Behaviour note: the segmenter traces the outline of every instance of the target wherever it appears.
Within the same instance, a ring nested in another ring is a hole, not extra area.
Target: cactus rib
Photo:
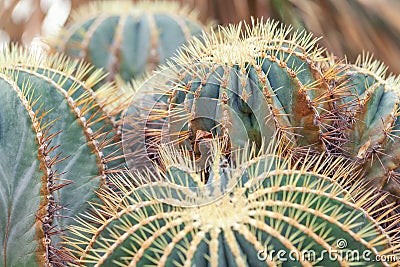
[[[35,140],[37,148],[37,158],[32,158],[26,153],[23,157],[28,157],[31,161],[32,166],[28,169],[21,170],[28,173],[22,174],[24,184],[19,186],[17,190],[11,190],[10,194],[15,194],[20,196],[22,201],[21,194],[29,194],[26,190],[31,191],[31,194],[37,193],[36,198],[32,198],[27,206],[29,215],[27,219],[22,218],[16,221],[15,217],[26,216],[21,205],[10,203],[1,210],[8,212],[8,216],[3,217],[9,220],[1,225],[6,228],[1,230],[2,234],[3,248],[1,253],[4,266],[21,264],[29,262],[37,262],[41,264],[51,264],[58,261],[57,257],[67,257],[54,246],[51,237],[57,231],[57,227],[53,223],[57,210],[61,208],[55,200],[54,193],[68,183],[56,183],[60,175],[55,169],[56,162],[59,161],[58,156],[50,157],[52,151],[57,151],[58,148],[50,145],[52,139],[58,134],[49,134],[53,123],[46,120],[47,112],[42,108],[40,98],[34,98],[32,91],[32,87],[27,84],[20,89],[14,80],[2,73],[1,72],[0,77],[2,81],[2,100],[14,104],[18,100],[19,107],[24,109],[24,113],[14,109],[22,123],[28,116],[32,125],[22,138],[20,146],[19,155],[14,155],[13,160],[21,157],[21,149],[29,148],[28,144]],[[19,244],[19,237],[14,236],[20,232],[24,233],[25,238],[32,238],[31,243],[37,240],[37,247],[19,246],[18,249],[24,257],[22,250],[31,249],[30,254],[37,257],[30,260],[26,259],[22,259],[14,258],[15,254],[8,247]],[[2,151],[4,148],[4,142],[10,141],[6,137],[4,129],[8,131],[11,138],[15,138],[23,127],[5,127],[3,123]],[[7,175],[8,166],[2,166],[2,178],[7,179],[2,181],[3,187],[1,188],[3,199],[11,197],[4,196],[5,185],[18,182]],[[27,220],[30,222],[25,229],[20,229],[17,224],[23,224]],[[4,156],[7,154],[11,156],[13,149],[10,148],[3,151]],[[3,102],[3,114],[12,111],[6,109],[7,103]],[[35,183],[41,184],[40,189],[35,186],[26,187]],[[35,205],[36,214],[31,214],[32,210],[29,209]],[[35,138],[28,139],[30,130]],[[16,168],[21,167],[20,162],[17,162]],[[19,206],[18,211],[15,210],[16,206]],[[40,203],[35,199],[39,197]],[[31,177],[28,170],[31,169]],[[31,180],[26,181],[27,177]],[[32,167],[37,169],[33,171]],[[11,120],[12,116],[7,119]]]

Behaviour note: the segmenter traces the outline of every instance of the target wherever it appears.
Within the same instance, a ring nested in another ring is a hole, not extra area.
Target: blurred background
[[[180,2],[198,10],[202,21],[213,20],[219,24],[235,23],[243,19],[249,21],[251,17],[270,17],[292,25],[296,28],[305,29],[312,32],[317,36],[323,36],[320,44],[336,55],[341,57],[345,55],[353,62],[357,55],[365,51],[373,53],[377,59],[384,61],[389,68],[389,72],[400,74],[400,0],[177,0]],[[0,43],[5,43],[11,41],[26,44],[37,41],[39,36],[47,36],[53,34],[66,22],[71,11],[90,1],[88,0],[0,0]]]

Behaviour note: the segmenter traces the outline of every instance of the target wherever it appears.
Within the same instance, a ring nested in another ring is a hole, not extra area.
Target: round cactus
[[[399,134],[397,125],[400,79],[393,76],[385,78],[385,67],[367,57],[353,65],[335,61],[323,55],[323,50],[315,46],[317,39],[305,32],[291,32],[291,28],[282,26],[272,21],[253,21],[252,25],[222,27],[216,31],[193,40],[178,55],[174,60],[142,85],[143,95],[139,89],[134,107],[130,107],[125,122],[125,149],[130,152],[138,151],[135,158],[157,159],[157,146],[164,141],[185,144],[198,158],[202,157],[197,142],[205,137],[229,136],[232,148],[239,148],[250,139],[260,145],[263,138],[267,140],[277,132],[282,133],[294,146],[291,152],[297,158],[302,158],[310,153],[344,156],[358,163],[365,171],[360,175],[370,182],[370,186],[391,194],[390,201],[400,199],[398,168],[400,164],[396,145]]]
[[[128,82],[133,78],[139,78],[147,71],[154,70],[160,63],[164,63],[176,52],[177,48],[185,43],[191,36],[201,34],[203,27],[197,18],[197,14],[185,7],[173,2],[159,1],[142,1],[134,4],[129,1],[101,1],[90,3],[74,12],[68,25],[58,36],[50,41],[51,45],[55,50],[63,52],[70,56],[82,58],[90,62],[98,68],[102,68],[109,72],[111,79],[117,74]]]
[[[297,152],[300,153],[311,144],[314,151],[325,151],[332,133],[331,110],[329,103],[333,91],[328,82],[332,70],[323,70],[319,65],[328,60],[322,56],[323,51],[315,46],[317,39],[305,32],[295,32],[290,36],[291,28],[284,27],[273,21],[263,23],[254,22],[251,28],[246,24],[247,31],[242,31],[242,25],[221,28],[216,32],[202,36],[201,40],[196,38],[180,51],[175,59],[143,84],[136,96],[135,104],[128,110],[124,125],[126,143],[125,148],[141,157],[157,157],[152,150],[166,137],[168,142],[185,143],[199,158],[201,153],[196,145],[199,139],[209,136],[229,136],[234,148],[242,146],[249,140],[261,145],[261,139],[271,139],[277,132],[286,133],[289,140],[297,144]]]
[[[321,157],[311,159],[294,167],[290,160],[279,155],[280,150],[256,149],[250,150],[245,146],[244,152],[236,153],[234,163],[228,163],[220,146],[212,145],[217,148],[212,150],[207,170],[199,171],[188,151],[161,148],[163,170],[159,169],[158,174],[134,174],[129,177],[116,177],[112,180],[118,185],[119,193],[104,191],[99,194],[106,205],[94,205],[94,212],[79,219],[80,225],[71,228],[72,234],[67,240],[76,258],[76,264],[87,266],[245,266],[350,266],[354,264],[368,265],[379,256],[387,256],[388,261],[374,262],[377,266],[394,266],[393,257],[389,257],[394,251],[398,241],[388,236],[380,225],[382,221],[372,219],[368,211],[379,202],[372,191],[359,190],[359,184],[350,185],[352,167],[341,167],[339,160],[330,159],[324,162]],[[129,184],[132,179],[135,183],[147,181],[137,188]],[[201,176],[209,178],[204,184]],[[370,206],[369,210],[364,210],[362,206]]]
[[[6,266],[64,266],[69,256],[61,250],[59,244],[59,237],[68,225],[74,224],[73,216],[88,209],[87,201],[99,201],[94,191],[107,184],[106,175],[116,169],[119,163],[118,152],[119,146],[115,141],[118,127],[112,116],[103,109],[112,98],[101,100],[101,105],[96,102],[96,94],[91,88],[102,80],[103,73],[95,70],[84,82],[80,79],[93,69],[88,65],[72,61],[58,55],[49,57],[38,50],[12,46],[0,50],[0,150],[1,154],[0,167],[1,171],[0,180],[0,241],[2,245],[0,252],[1,262]],[[111,94],[119,90],[106,83],[100,90],[107,89]]]

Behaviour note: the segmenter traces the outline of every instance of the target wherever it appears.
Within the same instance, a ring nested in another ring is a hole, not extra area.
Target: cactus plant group
[[[167,59],[173,56],[179,46],[185,43],[191,36],[200,34],[204,26],[198,21],[196,13],[181,5],[164,1],[142,1],[135,3],[124,1],[107,1],[91,2],[77,10],[73,15],[68,27],[58,36],[52,39],[51,43],[55,50],[65,53],[70,56],[84,59],[90,62],[96,67],[104,69],[110,73],[110,78],[118,75],[126,81],[143,76],[147,72],[153,70],[160,64],[165,63]]]
[[[177,5],[161,1],[141,1],[135,5],[125,1],[103,1],[90,4],[73,15],[68,27],[48,43],[54,49],[90,62],[108,73],[62,55],[11,45],[2,48],[0,54],[0,211],[0,262],[5,266],[371,266],[398,266],[400,182],[399,117],[399,96],[400,78],[386,73],[385,66],[365,54],[354,64],[339,60],[317,46],[318,39],[305,31],[294,31],[271,20],[256,20],[205,31],[193,13]],[[145,73],[160,65],[159,69],[134,90],[119,88],[120,78],[138,84]]]
[[[399,196],[398,169],[400,165],[397,149],[398,129],[398,110],[400,79],[394,76],[385,77],[385,66],[365,55],[354,64],[337,61],[323,55],[323,50],[315,46],[317,40],[310,34],[291,30],[272,21],[260,22],[253,21],[252,25],[245,24],[246,31],[241,31],[242,25],[221,28],[189,43],[170,64],[160,70],[158,74],[143,85],[143,90],[153,91],[152,112],[147,112],[148,106],[144,107],[146,119],[137,117],[136,107],[132,107],[132,116],[127,116],[125,128],[128,146],[136,147],[136,143],[148,143],[138,155],[142,157],[157,157],[152,150],[167,136],[171,142],[186,144],[201,159],[201,153],[196,145],[203,136],[230,136],[233,148],[238,148],[249,140],[261,145],[262,138],[269,140],[277,132],[283,133],[289,142],[295,145],[291,153],[299,159],[310,153],[342,156],[358,163],[363,170],[362,177],[373,187],[390,194],[390,201],[398,202]]]

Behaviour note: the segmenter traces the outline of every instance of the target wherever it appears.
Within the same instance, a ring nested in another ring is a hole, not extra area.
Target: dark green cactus
[[[392,76],[385,79],[385,67],[367,57],[354,65],[335,61],[330,57],[323,56],[323,50],[315,46],[317,39],[305,32],[295,32],[272,21],[264,23],[254,21],[252,25],[222,27],[218,30],[193,41],[167,66],[160,71],[142,86],[143,96],[139,94],[136,108],[132,106],[125,121],[126,150],[143,145],[137,154],[142,159],[157,159],[157,146],[164,141],[185,144],[198,158],[202,157],[197,142],[205,137],[229,136],[233,148],[242,147],[249,139],[260,145],[262,139],[270,140],[276,132],[283,133],[289,143],[295,144],[291,152],[297,158],[302,158],[310,153],[343,156],[358,163],[364,171],[360,176],[371,182],[370,186],[391,194],[390,202],[400,198],[400,189],[398,169],[400,165],[397,146],[399,133],[397,124],[400,78]],[[142,128],[141,137],[136,136]]]
[[[353,160],[358,162],[363,171],[362,174],[365,180],[372,186],[390,194],[389,200],[398,202],[400,197],[400,152],[398,143],[400,135],[399,128],[400,77],[396,77],[392,76],[385,78],[386,67],[381,63],[377,61],[373,61],[371,56],[365,54],[358,58],[357,62],[348,66],[346,71],[339,74],[335,81],[338,87],[347,88],[352,93],[342,99],[338,104],[347,108],[343,113],[349,120],[341,132],[344,142],[339,143],[343,148],[343,153]]]
[[[0,255],[2,266],[64,266],[69,257],[58,245],[60,235],[66,227],[74,223],[72,217],[87,210],[89,206],[86,201],[99,201],[94,191],[107,185],[106,176],[117,167],[119,148],[114,142],[118,139],[118,127],[111,114],[105,112],[104,108],[112,98],[100,100],[101,104],[96,103],[96,93],[90,88],[102,80],[103,75],[99,70],[87,77],[87,73],[92,70],[90,66],[69,60],[59,55],[47,56],[38,50],[11,46],[0,51],[0,150],[1,154],[0,167],[1,171],[0,178],[0,241],[2,245]],[[119,90],[106,83],[100,90],[107,88],[111,95]],[[80,80],[84,76],[88,78],[84,81]]]
[[[85,59],[97,67],[102,68],[109,72],[111,78],[117,74],[127,81],[140,77],[147,71],[154,70],[160,63],[164,63],[176,52],[177,48],[186,42],[191,36],[201,34],[203,25],[198,21],[196,13],[185,7],[173,2],[157,1],[142,1],[135,4],[129,1],[100,1],[92,3],[76,11],[68,25],[59,36],[50,41],[51,45],[56,50],[71,56]]]
[[[379,202],[372,191],[359,190],[359,183],[348,187],[353,168],[340,166],[340,161],[331,159],[324,162],[321,157],[293,166],[290,160],[280,156],[281,150],[266,150],[262,147],[257,153],[246,148],[241,153],[235,154],[235,163],[227,163],[222,146],[213,145],[207,172],[198,170],[189,153],[167,148],[161,149],[163,170],[159,169],[157,174],[138,173],[128,177],[117,177],[113,179],[123,194],[106,191],[99,193],[106,205],[95,205],[96,213],[87,214],[79,220],[81,224],[70,229],[74,235],[66,239],[77,259],[76,264],[86,266],[271,266],[350,266],[356,264],[367,266],[394,266],[395,262],[373,262],[362,256],[363,252],[370,251],[369,257],[375,259],[376,255],[392,255],[399,241],[389,237],[379,225],[381,221],[372,219],[368,212]],[[129,183],[146,182],[137,189]],[[209,177],[205,187],[201,177]],[[347,182],[337,182],[346,176]],[[369,210],[363,210],[361,206],[370,206]],[[311,165],[316,166],[307,171]],[[284,263],[283,258],[289,259]],[[278,252],[282,260],[278,259]]]

